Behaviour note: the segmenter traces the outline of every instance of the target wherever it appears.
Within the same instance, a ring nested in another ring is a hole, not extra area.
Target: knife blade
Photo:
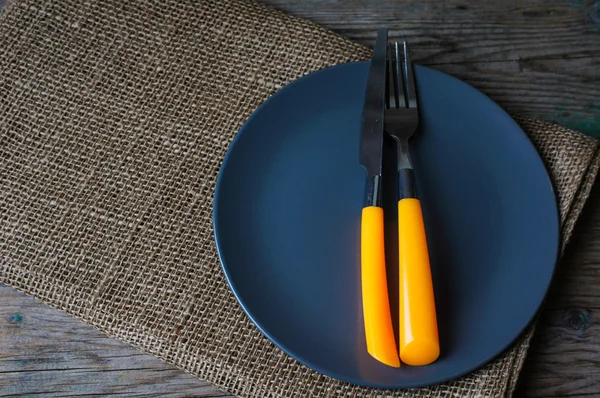
[[[387,42],[388,36],[387,29],[381,28],[378,32],[373,55],[370,64],[361,121],[360,156],[360,163],[366,170],[369,177],[381,176],[382,172],[382,150],[384,126],[384,114],[385,102]]]
[[[366,204],[362,210],[361,231],[361,285],[363,308],[363,316],[367,351],[375,359],[389,366],[400,367],[399,354],[397,350],[392,323],[388,293],[384,246],[384,234],[383,211],[380,202],[384,124],[385,90],[386,85],[387,29],[383,28],[378,31],[373,55],[370,65],[361,122],[360,150],[360,163],[367,172]]]

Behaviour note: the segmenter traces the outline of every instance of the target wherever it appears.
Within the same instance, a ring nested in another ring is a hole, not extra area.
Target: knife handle
[[[414,366],[420,366],[432,363],[439,357],[440,350],[434,294],[427,243],[420,201],[415,198],[405,198],[398,201],[399,249],[399,260],[400,336],[400,358],[404,363]]]
[[[391,316],[388,292],[384,247],[384,225],[383,208],[376,206],[369,206],[362,209],[361,238],[361,274],[364,323],[367,349],[370,355],[379,361],[389,366],[396,367],[400,365]]]

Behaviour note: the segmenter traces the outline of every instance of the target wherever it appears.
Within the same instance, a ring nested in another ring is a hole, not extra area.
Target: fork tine
[[[389,83],[393,85],[394,89],[397,103],[397,108],[403,108],[407,106],[406,103],[403,88],[404,83],[401,68],[401,64],[398,43],[394,41],[393,45],[390,45],[390,50],[393,68],[394,80]]]
[[[403,73],[405,76],[406,84],[405,89],[409,108],[417,108],[418,104],[417,101],[415,85],[414,81],[413,68],[412,64],[410,60],[407,48],[407,43],[405,40],[403,44],[404,48],[404,52]]]

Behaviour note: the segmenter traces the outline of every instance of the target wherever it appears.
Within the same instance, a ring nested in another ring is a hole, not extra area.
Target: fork
[[[395,139],[397,148],[398,186],[399,281],[400,317],[399,343],[400,359],[408,365],[418,366],[430,364],[438,358],[440,352],[436,311],[429,256],[421,205],[416,192],[413,168],[409,152],[409,140],[417,130],[419,123],[418,105],[412,64],[409,58],[406,41],[403,45],[403,59],[400,58],[400,47],[398,42],[388,44],[387,89],[384,129]]]

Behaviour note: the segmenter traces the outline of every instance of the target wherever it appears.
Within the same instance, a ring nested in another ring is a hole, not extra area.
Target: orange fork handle
[[[427,243],[420,200],[412,198],[407,198],[398,201],[399,247],[399,259],[400,337],[400,358],[404,363],[415,366],[427,365],[435,361],[439,356],[440,351],[434,294]]]
[[[384,234],[383,209],[376,206],[369,206],[362,209],[361,244],[361,274],[364,323],[367,349],[370,355],[384,364],[394,367],[399,367],[400,363],[393,329],[389,302],[384,249]]]

